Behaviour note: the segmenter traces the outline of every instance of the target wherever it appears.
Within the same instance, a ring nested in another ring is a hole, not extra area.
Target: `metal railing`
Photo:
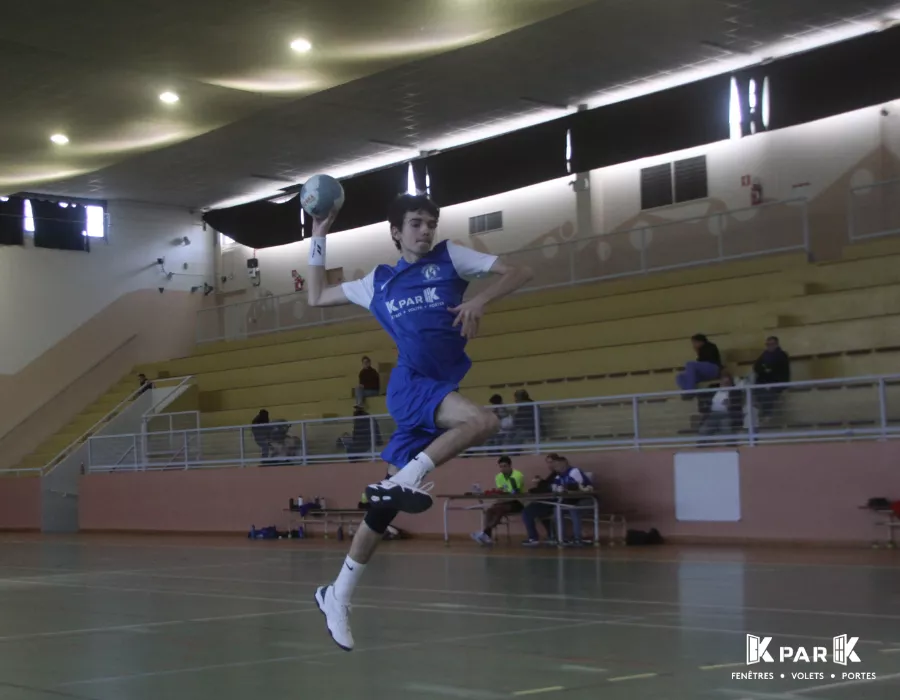
[[[140,385],[81,435],[69,444],[44,466],[40,471],[44,474],[49,474],[70,454],[86,441],[90,449],[89,438],[113,420],[134,402],[146,389]],[[182,382],[185,378],[178,378],[153,380],[153,385],[175,381]]]
[[[579,238],[563,243],[551,243],[502,254],[511,262],[529,266],[536,272],[533,283],[519,292],[574,285],[780,253],[810,250],[810,237],[807,199],[798,198],[699,216],[684,220],[662,222],[628,230]],[[370,317],[356,306],[331,307],[310,307],[305,293],[297,292],[199,310],[197,318],[197,343],[234,339]]]
[[[900,374],[781,384],[704,389],[686,394],[679,391],[493,406],[504,428],[489,443],[469,450],[468,455],[522,454],[552,451],[562,452],[773,444],[804,442],[900,439]],[[90,472],[264,466],[376,460],[395,427],[390,416],[367,416],[171,431],[176,453],[162,456],[140,453],[140,435],[98,436],[90,438]],[[118,459],[127,451],[133,458]]]
[[[848,205],[848,222],[849,240],[854,241],[871,239],[900,233],[900,178],[855,187],[850,190]]]

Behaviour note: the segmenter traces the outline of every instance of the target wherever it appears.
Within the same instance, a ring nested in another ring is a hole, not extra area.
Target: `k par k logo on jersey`
[[[761,663],[774,663],[776,653],[779,663],[794,662],[792,663],[828,663],[828,648],[821,646],[808,648],[784,646],[771,647],[773,637],[761,637],[747,634],[746,639],[746,664],[751,665]],[[854,650],[859,640],[859,637],[849,637],[845,634],[833,638],[831,659],[833,663],[845,666],[849,663],[859,663],[861,660]]]
[[[398,317],[410,312],[417,311],[426,308],[430,308],[443,305],[443,302],[438,294],[437,289],[433,287],[424,289],[421,295],[416,295],[398,299],[391,299],[384,302],[392,318]]]

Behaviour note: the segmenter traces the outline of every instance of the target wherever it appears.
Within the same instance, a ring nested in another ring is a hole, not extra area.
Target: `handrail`
[[[51,473],[62,459],[63,459],[82,443],[89,439],[98,428],[109,421],[122,410],[136,399],[146,389],[140,385],[118,404],[82,434],[68,445],[42,468],[42,473],[46,475]],[[170,381],[169,377],[162,380],[154,380],[157,381]]]
[[[523,406],[555,406],[597,403],[612,403],[636,400],[668,399],[683,396],[684,392],[677,390],[670,391],[596,396],[571,399],[549,400],[486,406],[491,409],[504,408],[517,408]],[[855,384],[872,384],[882,381],[900,381],[900,374],[870,375],[818,380],[806,380],[776,384],[752,385],[756,388],[797,388]],[[355,416],[339,416],[330,418],[274,421],[263,425],[269,426],[278,425],[318,425],[352,420]],[[225,426],[215,426],[197,429],[193,428],[173,430],[172,434],[201,432],[206,434],[218,432],[251,429],[260,425],[251,423]],[[704,388],[691,391],[691,395],[715,394],[721,388]],[[130,437],[130,433],[103,435],[103,438]],[[388,413],[369,416],[375,419],[386,419],[391,417]]]
[[[68,383],[61,389],[56,392],[52,397],[45,401],[1,436],[0,440],[2,440],[19,429],[23,425],[33,418],[40,411],[46,406],[56,401],[56,399],[91,372],[105,362],[138,337],[139,333],[134,333],[129,337],[114,348],[108,352],[77,377]]]
[[[174,393],[183,386],[189,383],[194,378],[193,375],[185,375],[181,377],[166,377],[164,381],[173,381],[176,379],[182,379],[175,387],[172,387],[172,393]],[[159,406],[169,400],[170,400],[171,394],[160,399],[150,408],[145,411],[141,416],[145,419],[149,414],[154,413]],[[162,380],[154,380],[158,382]]]

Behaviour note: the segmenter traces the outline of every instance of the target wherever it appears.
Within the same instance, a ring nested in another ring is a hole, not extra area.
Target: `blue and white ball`
[[[317,219],[324,219],[331,213],[338,210],[343,206],[345,196],[343,188],[339,181],[329,175],[318,174],[311,177],[303,186],[300,192],[300,202],[303,209],[310,215]]]

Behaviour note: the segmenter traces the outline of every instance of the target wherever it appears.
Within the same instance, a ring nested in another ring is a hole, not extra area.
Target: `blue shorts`
[[[387,394],[387,407],[397,426],[395,431],[381,455],[383,460],[398,468],[402,468],[445,431],[435,425],[435,416],[438,408],[447,395],[458,390],[458,384],[451,382],[444,382],[432,379],[403,366],[397,366],[391,373]]]

